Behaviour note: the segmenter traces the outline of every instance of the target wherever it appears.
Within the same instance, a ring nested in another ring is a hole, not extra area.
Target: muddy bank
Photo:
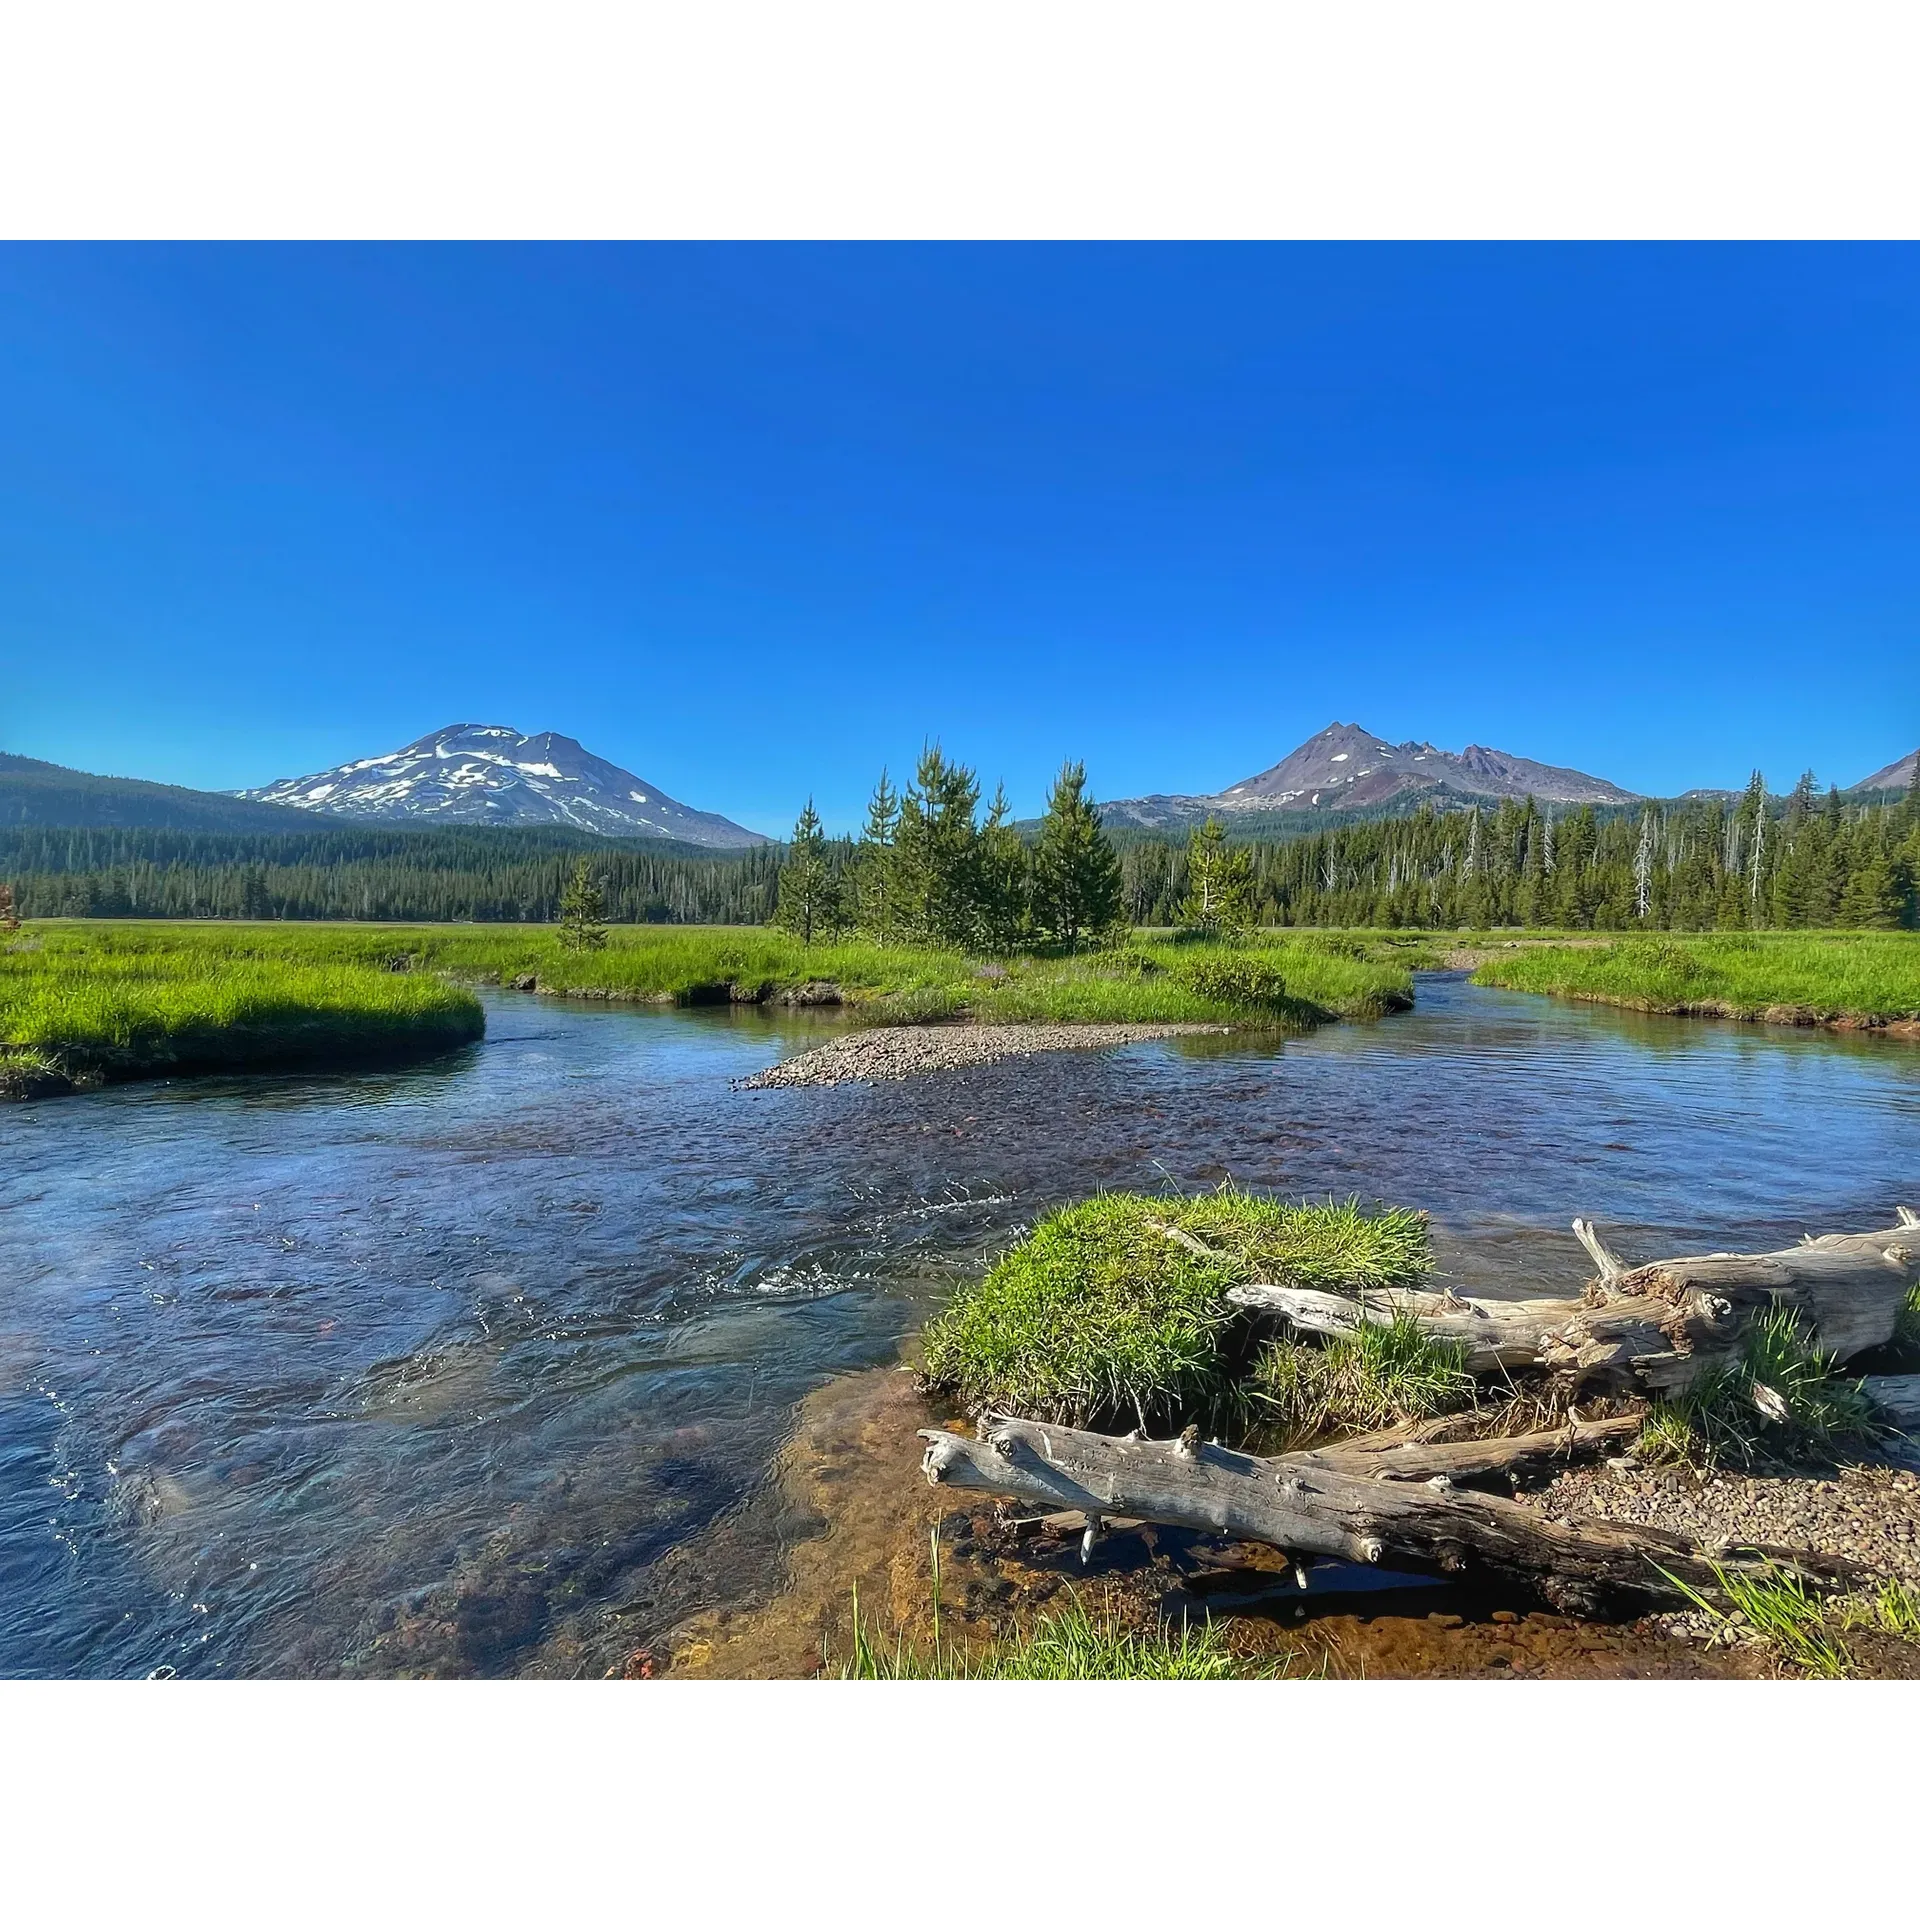
[[[1077,1534],[987,1500],[929,1488],[919,1472],[916,1430],[930,1421],[930,1406],[908,1371],[892,1370],[843,1378],[810,1397],[780,1462],[778,1491],[816,1531],[792,1545],[781,1590],[764,1605],[695,1614],[615,1668],[634,1676],[734,1678],[806,1677],[832,1670],[848,1653],[851,1592],[876,1633],[924,1641],[931,1632],[930,1533],[942,1537],[943,1633],[985,1643],[1075,1595],[1089,1608],[1137,1625],[1204,1610],[1220,1623],[1232,1648],[1247,1658],[1286,1661],[1289,1674],[1337,1677],[1757,1677],[1772,1670],[1760,1650],[1711,1644],[1709,1622],[1662,1614],[1626,1623],[1595,1623],[1553,1614],[1524,1594],[1433,1583],[1384,1584],[1367,1569],[1317,1570],[1304,1594],[1281,1553],[1165,1528],[1135,1527],[1106,1535],[1083,1570]]]
[[[736,1083],[746,1089],[898,1081],[924,1074],[1058,1051],[1107,1048],[1145,1041],[1230,1031],[1225,1026],[1188,1023],[1158,1024],[1087,1024],[1041,1023],[1010,1025],[951,1024],[868,1028],[845,1034]]]

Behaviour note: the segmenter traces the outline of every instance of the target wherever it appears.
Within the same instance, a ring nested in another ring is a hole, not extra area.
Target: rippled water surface
[[[753,1013],[658,1013],[492,996],[487,1041],[455,1060],[394,1073],[142,1086],[0,1111],[0,1663],[6,1674],[596,1673],[678,1613],[757,1592],[777,1576],[782,1519],[759,1490],[800,1397],[834,1373],[893,1359],[899,1336],[1045,1205],[1106,1185],[1244,1183],[1294,1194],[1356,1193],[1430,1208],[1445,1265],[1468,1282],[1505,1289],[1582,1273],[1567,1218],[1596,1212],[1629,1252],[1777,1244],[1801,1231],[1889,1223],[1896,1201],[1920,1202],[1920,1050],[1892,1042],[1643,1018],[1495,993],[1449,979],[1423,981],[1416,1013],[1277,1045],[1215,1040],[1052,1057],[876,1089],[736,1091],[729,1084],[823,1031]]]

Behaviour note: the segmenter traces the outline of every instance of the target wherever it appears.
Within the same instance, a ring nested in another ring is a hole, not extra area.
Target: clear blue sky
[[[1062,755],[1085,756],[1096,795],[1214,790],[1265,767],[1333,718],[1457,749],[1473,741],[1580,767],[1648,792],[1815,771],[1846,785],[1920,743],[1920,252],[1907,248],[1176,247],[0,248],[0,749],[208,788],[251,784],[390,748],[455,719],[565,731],[688,802],[779,832],[811,791],[832,826],[853,824],[874,774],[936,735],[1032,812]]]

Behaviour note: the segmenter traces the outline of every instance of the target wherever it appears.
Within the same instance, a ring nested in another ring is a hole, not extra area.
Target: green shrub
[[[1293,1004],[1281,958],[1272,951],[1255,948],[1215,947],[1183,953],[1170,970],[1173,979],[1202,999],[1284,1012]]]

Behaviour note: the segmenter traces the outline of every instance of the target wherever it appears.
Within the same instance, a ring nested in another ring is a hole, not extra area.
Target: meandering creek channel
[[[731,1082],[837,1030],[828,1019],[598,1007],[492,994],[487,1041],[450,1061],[387,1073],[155,1084],[0,1110],[0,1663],[5,1675],[591,1674],[694,1609],[739,1603],[778,1585],[791,1525],[765,1483],[802,1398],[835,1376],[893,1361],[900,1338],[1043,1207],[1109,1185],[1242,1183],[1292,1194],[1358,1194],[1430,1208],[1443,1268],[1483,1289],[1583,1277],[1567,1218],[1596,1213],[1626,1253],[1775,1244],[1800,1232],[1877,1224],[1920,1197],[1920,1048],[1830,1034],[1648,1018],[1497,993],[1445,976],[1422,980],[1416,1012],[1283,1042],[1220,1037],[1042,1057],[886,1086],[737,1092]]]

